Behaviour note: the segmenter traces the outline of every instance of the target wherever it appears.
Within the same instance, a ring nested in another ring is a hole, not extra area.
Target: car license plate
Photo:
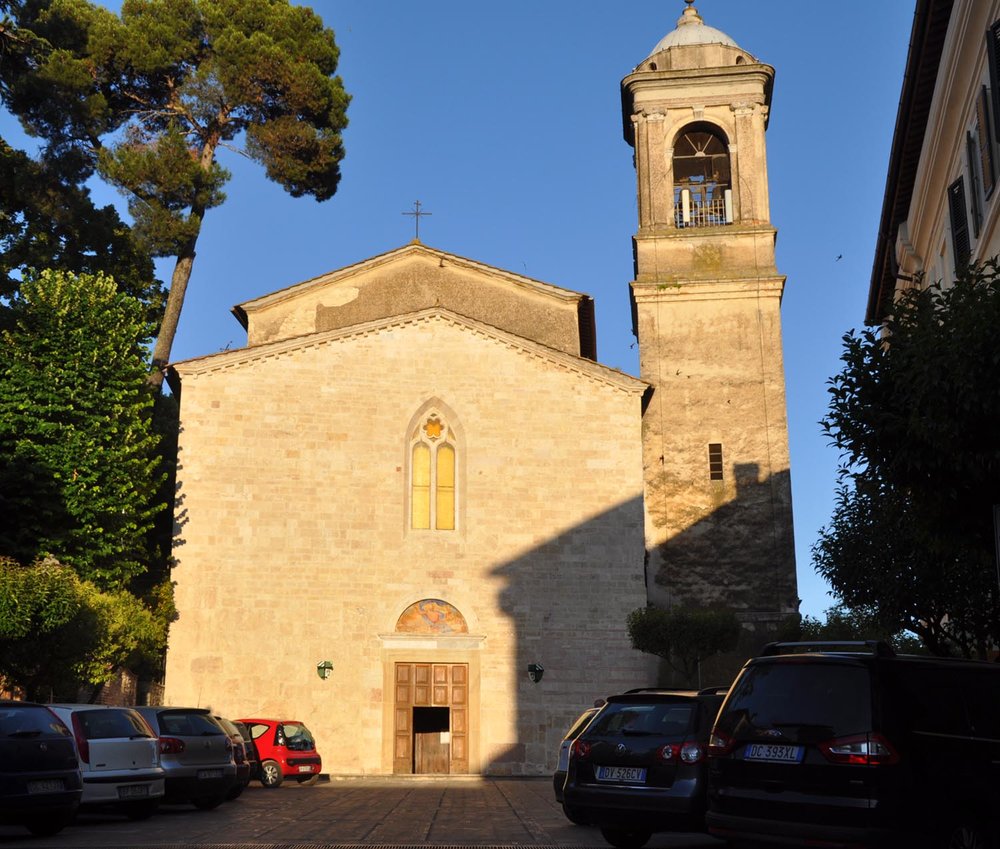
[[[200,780],[221,778],[223,774],[223,770],[221,769],[207,769],[199,770],[196,777]]]
[[[65,785],[63,779],[46,779],[42,780],[33,780],[27,782],[27,793],[34,794],[58,792],[65,790]]]
[[[804,753],[804,747],[791,745],[769,744],[748,744],[744,752],[744,760],[790,763],[798,763],[802,761]]]
[[[144,798],[149,796],[149,785],[141,784],[143,785],[129,785],[118,787],[118,793],[119,799],[125,799]]]
[[[297,767],[299,773],[311,773],[313,769],[312,766],[307,765],[303,766],[301,765]]]
[[[612,767],[598,766],[595,774],[598,781],[606,781],[634,783],[645,783],[646,777],[646,769],[637,767]]]

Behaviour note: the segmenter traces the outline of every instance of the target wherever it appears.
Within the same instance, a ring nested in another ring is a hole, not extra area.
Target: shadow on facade
[[[483,740],[483,772],[494,775],[552,770],[560,741],[568,725],[597,699],[638,686],[688,686],[696,682],[681,682],[669,664],[631,649],[626,627],[627,613],[646,604],[647,595],[660,606],[712,607],[735,610],[743,626],[739,647],[731,654],[708,659],[701,664],[703,685],[728,685],[744,661],[759,651],[798,609],[792,529],[781,517],[790,516],[790,475],[785,471],[761,480],[756,463],[735,466],[736,497],[650,551],[644,570],[643,501],[638,497],[545,541],[521,557],[498,566],[492,572],[506,583],[499,596],[500,606],[514,632],[516,685],[516,741],[498,748]],[[539,664],[545,669],[541,682],[529,680],[528,664]],[[484,712],[490,710],[488,696],[484,695]]]
[[[650,550],[647,567],[651,601],[660,608],[705,608],[734,610],[743,626],[737,651],[705,660],[702,664],[701,684],[727,686],[745,661],[760,651],[798,611],[791,505],[790,473],[786,470],[762,479],[757,463],[734,465],[735,497],[723,503],[700,520]],[[678,681],[673,669],[665,663],[661,665],[661,684],[699,683]]]
[[[645,604],[643,514],[642,499],[637,497],[543,541],[522,556],[496,566],[491,574],[503,581],[498,600],[500,611],[506,616],[514,660],[508,675],[515,676],[514,739],[505,745],[482,737],[482,772],[494,775],[547,772],[554,769],[559,743],[569,724],[597,699],[630,687],[650,686],[654,665],[649,657],[632,649],[626,632],[626,617],[630,611]],[[491,705],[488,693],[493,686],[484,673],[482,710],[484,729],[500,711]],[[544,669],[540,682],[529,679],[528,664],[537,664]],[[506,689],[503,682],[497,682],[497,690]]]

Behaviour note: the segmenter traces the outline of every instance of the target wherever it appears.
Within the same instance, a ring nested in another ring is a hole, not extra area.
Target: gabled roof
[[[479,262],[434,248],[415,240],[406,245],[310,279],[294,284],[271,293],[233,306],[232,312],[246,329],[248,311],[293,297],[316,288],[348,280],[367,270],[390,264],[400,259],[412,256],[424,256],[447,261],[458,267],[490,275],[530,291],[549,296],[559,301],[574,302],[590,296]]]
[[[233,313],[247,330],[250,347],[313,331],[320,332],[420,311],[433,306],[439,306],[573,354],[596,359],[593,302],[589,296],[424,245],[415,240],[407,245],[234,306]]]

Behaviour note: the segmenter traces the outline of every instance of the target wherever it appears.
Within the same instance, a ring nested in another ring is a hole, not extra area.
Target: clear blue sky
[[[622,139],[619,82],[671,30],[684,7],[682,0],[634,0],[626,4],[573,0],[514,0],[493,4],[454,0],[320,0],[312,5],[337,35],[344,84],[352,96],[341,187],[332,201],[289,198],[254,165],[233,154],[222,159],[233,172],[226,204],[207,215],[172,359],[179,360],[245,344],[245,333],[229,312],[232,305],[399,246],[413,238],[413,219],[402,215],[418,198],[432,217],[421,219],[422,242],[595,297],[599,360],[634,375],[639,371],[629,312],[630,239],[636,228],[635,183],[630,147]],[[811,565],[810,548],[831,513],[837,458],[816,424],[827,409],[826,380],[840,369],[841,336],[863,320],[888,158],[914,6],[913,0],[697,0],[703,18],[777,71],[767,143],[773,220],[778,230],[778,271],[788,276],[782,310],[801,612],[820,617],[831,601]],[[14,142],[10,118],[3,117],[0,131]],[[121,200],[99,193],[101,203]]]

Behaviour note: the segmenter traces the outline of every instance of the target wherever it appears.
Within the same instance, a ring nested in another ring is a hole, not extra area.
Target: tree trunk
[[[161,389],[164,377],[164,371],[168,363],[195,257],[196,233],[184,247],[177,257],[165,306],[164,314],[154,348],[152,358],[152,366],[148,382],[158,393]]]

